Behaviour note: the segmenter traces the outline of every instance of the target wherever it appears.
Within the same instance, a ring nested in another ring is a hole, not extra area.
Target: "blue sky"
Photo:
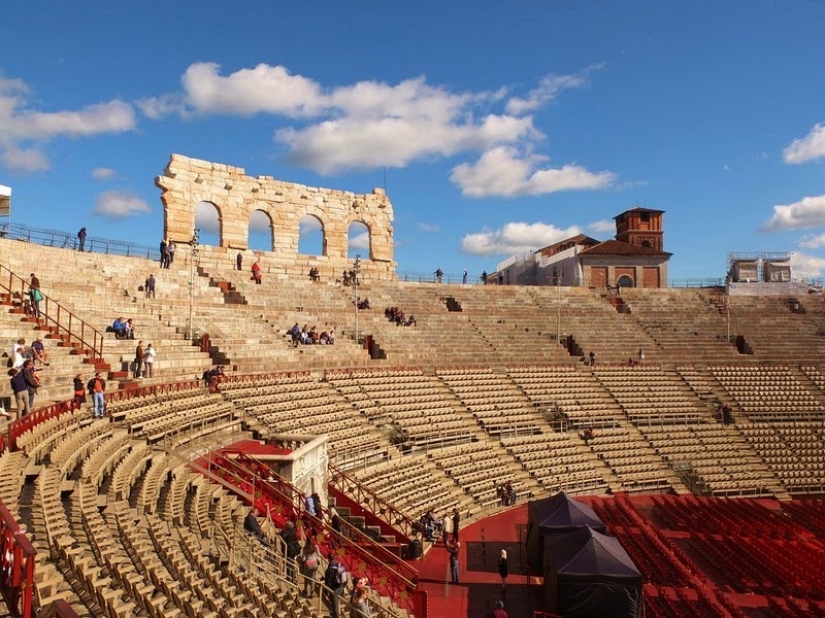
[[[0,184],[13,187],[12,222],[74,231],[84,224],[91,234],[155,245],[162,234],[162,208],[154,181],[172,152],[246,168],[247,173],[365,193],[385,183],[394,208],[398,271],[479,273],[511,255],[537,249],[579,232],[601,239],[613,237],[612,217],[636,204],[665,211],[665,249],[671,252],[670,279],[724,277],[727,252],[792,251],[796,276],[815,278],[825,273],[825,82],[823,78],[825,2],[809,0],[571,2],[567,0],[416,2],[224,2],[56,3],[39,0],[4,0],[0,26]]]

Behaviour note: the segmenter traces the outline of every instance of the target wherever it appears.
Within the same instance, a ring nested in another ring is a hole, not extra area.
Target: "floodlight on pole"
[[[360,258],[361,258],[360,254],[356,254],[356,258],[353,266],[354,278],[355,312],[355,340],[357,345],[360,341],[359,334],[359,308],[358,285],[360,276],[361,266]]]
[[[187,339],[191,342],[193,334],[194,297],[195,289],[195,263],[198,253],[199,233],[199,229],[195,228],[190,242],[191,248],[190,273],[189,290],[189,314],[187,326]]]

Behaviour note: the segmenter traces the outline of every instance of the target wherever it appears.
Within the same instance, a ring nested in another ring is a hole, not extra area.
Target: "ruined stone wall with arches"
[[[173,153],[164,172],[154,182],[162,190],[161,199],[164,206],[164,236],[180,245],[191,242],[196,225],[196,208],[215,208],[216,222],[216,243],[203,245],[201,259],[232,266],[238,251],[245,255],[244,265],[259,259],[264,272],[280,276],[305,276],[312,267],[317,268],[323,278],[340,278],[344,270],[351,269],[355,253],[361,254],[361,273],[375,279],[396,279],[396,271],[393,252],[393,208],[383,189],[377,188],[368,194],[314,187],[277,180],[270,176],[249,177],[242,168],[200,160]],[[254,225],[259,231],[268,227],[269,249],[250,249],[250,228]],[[299,252],[302,233],[320,233],[320,239],[314,253]],[[359,231],[352,237],[352,229]]]

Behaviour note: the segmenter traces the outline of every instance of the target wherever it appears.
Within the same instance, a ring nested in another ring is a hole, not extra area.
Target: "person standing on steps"
[[[33,273],[30,274],[29,293],[33,311],[33,315],[37,319],[41,318],[40,303],[43,298],[40,288],[40,282],[38,277]]]
[[[142,377],[142,370],[144,358],[143,342],[141,339],[136,346],[134,362],[133,378],[137,379]]]
[[[238,271],[242,271],[242,267],[243,257],[242,252],[239,251],[236,257],[236,268]]]
[[[156,350],[150,342],[146,348],[144,352],[143,365],[144,363],[144,376],[147,378],[153,378],[153,365],[155,360],[156,354]]]
[[[144,288],[145,292],[146,298],[155,298],[156,279],[153,273],[150,273],[149,277],[146,279]]]
[[[87,385],[87,391],[92,394],[94,409],[94,418],[103,418],[105,411],[105,402],[104,395],[106,383],[99,372],[97,372]]]

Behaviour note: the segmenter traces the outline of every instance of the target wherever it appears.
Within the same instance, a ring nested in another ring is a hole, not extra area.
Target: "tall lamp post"
[[[191,248],[190,273],[189,290],[189,313],[187,329],[187,339],[191,342],[193,334],[194,293],[195,291],[195,263],[198,253],[199,229],[195,228],[193,232],[193,236],[190,242]]]
[[[353,268],[354,274],[354,282],[355,308],[355,339],[357,346],[360,340],[359,337],[359,317],[358,294],[358,287],[360,276],[361,267],[360,258],[360,254],[356,254],[356,257]]]

